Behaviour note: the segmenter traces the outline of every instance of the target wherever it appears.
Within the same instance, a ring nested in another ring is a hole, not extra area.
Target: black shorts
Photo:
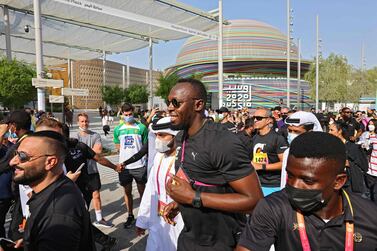
[[[88,174],[86,182],[86,187],[88,191],[96,191],[100,190],[101,186],[100,176],[99,173],[96,173],[92,174]]]
[[[147,168],[145,167],[140,167],[142,168],[130,169],[126,169],[119,173],[119,180],[121,185],[124,186],[128,185],[132,183],[133,179],[135,179],[136,183],[139,184],[143,185],[146,184],[147,180]]]

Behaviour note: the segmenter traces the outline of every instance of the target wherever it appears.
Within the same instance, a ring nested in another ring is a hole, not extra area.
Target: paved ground
[[[111,221],[114,225],[114,227],[109,229],[103,228],[99,228],[104,232],[118,239],[118,243],[113,250],[127,250],[140,251],[145,249],[145,246],[147,237],[140,238],[136,236],[134,228],[128,229],[123,229],[123,224],[126,220],[127,215],[123,195],[124,195],[123,188],[119,185],[118,178],[118,174],[113,170],[103,166],[99,165],[102,187],[101,191],[102,209],[102,213],[106,220]],[[90,129],[96,132],[100,133],[104,147],[111,149],[115,149],[113,142],[113,137],[112,135],[114,127],[118,124],[118,120],[115,118],[114,124],[110,126],[111,130],[110,135],[105,136],[102,130],[102,124],[97,112],[88,112],[90,119]],[[139,195],[136,188],[135,182],[133,187],[134,203],[134,214],[136,217],[140,201]],[[114,163],[118,163],[118,156],[109,156],[108,158]],[[74,124],[71,130],[72,137],[77,131],[77,125]],[[95,218],[94,211],[91,207],[91,216],[94,221]]]

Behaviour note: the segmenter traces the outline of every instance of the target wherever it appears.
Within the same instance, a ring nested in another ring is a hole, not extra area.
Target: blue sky
[[[368,69],[377,66],[377,0],[291,0],[291,7],[294,11],[293,15],[294,17],[293,35],[294,39],[301,38],[302,54],[305,59],[311,59],[315,54],[315,25],[316,15],[319,14],[320,32],[320,37],[322,40],[322,51],[324,56],[334,53],[346,56],[351,64],[358,68],[361,66],[361,47],[364,42],[366,65]],[[223,13],[225,19],[254,19],[268,23],[278,28],[284,33],[286,33],[286,0],[223,0]],[[154,69],[162,70],[174,64],[184,40],[164,42],[153,46],[154,61],[153,59]],[[143,68],[148,68],[148,47],[138,51],[109,56],[109,60],[125,63],[127,55],[130,60],[130,65]],[[182,0],[182,2],[206,11],[212,10],[217,8],[218,0]]]

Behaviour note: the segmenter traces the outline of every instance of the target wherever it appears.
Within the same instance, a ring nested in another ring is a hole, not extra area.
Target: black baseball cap
[[[222,108],[216,110],[217,113],[220,113],[229,112],[228,108],[224,107],[220,107]]]

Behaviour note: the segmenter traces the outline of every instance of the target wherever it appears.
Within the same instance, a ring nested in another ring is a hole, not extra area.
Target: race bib
[[[134,139],[132,136],[126,136],[124,140],[124,144],[123,149],[131,148],[131,149],[135,148],[134,143],[135,140]]]
[[[268,164],[268,157],[267,153],[259,152],[261,153],[255,153],[253,157],[253,162],[261,164]]]

